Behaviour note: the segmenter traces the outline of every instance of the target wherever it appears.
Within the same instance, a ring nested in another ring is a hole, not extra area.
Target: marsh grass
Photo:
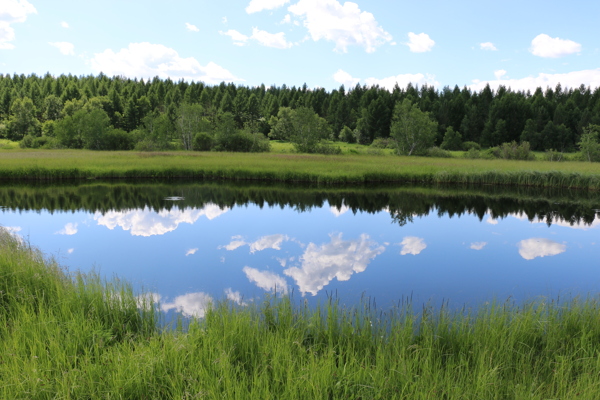
[[[48,181],[95,179],[168,179],[179,178],[215,180],[290,182],[307,182],[326,185],[335,185],[386,182],[442,183],[480,185],[506,185],[540,187],[552,187],[596,190],[600,189],[600,163],[576,162],[561,163],[538,161],[489,160],[450,158],[410,157],[375,154],[310,155],[283,152],[254,154],[250,153],[188,152],[183,151],[152,153],[120,152],[98,152],[82,150],[27,150],[0,151],[0,180],[25,180]]]
[[[428,307],[412,309],[409,301],[385,312],[375,308],[369,300],[355,308],[345,308],[333,298],[316,308],[296,304],[289,298],[266,297],[262,302],[243,308],[223,301],[213,306],[202,320],[181,320],[176,329],[163,330],[150,302],[140,305],[129,285],[119,281],[102,281],[97,275],[69,274],[19,238],[2,230],[0,240],[0,397],[7,399],[443,399],[497,399],[600,398],[600,301],[596,299],[571,299],[567,301],[536,301],[520,305],[509,302],[488,303],[477,310],[451,311],[446,305],[435,311]]]

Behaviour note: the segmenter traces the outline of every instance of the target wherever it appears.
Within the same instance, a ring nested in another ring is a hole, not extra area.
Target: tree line
[[[168,149],[174,146],[189,150],[264,151],[269,149],[269,139],[291,140],[301,152],[334,152],[335,148],[322,144],[321,139],[369,144],[395,138],[406,155],[421,147],[413,136],[416,129],[425,132],[425,144],[455,150],[474,145],[487,148],[511,142],[527,142],[532,150],[540,151],[552,149],[561,152],[576,151],[589,125],[600,125],[600,87],[593,90],[583,85],[577,88],[537,88],[534,92],[514,91],[501,85],[496,91],[487,86],[478,91],[460,87],[436,89],[429,85],[400,88],[397,84],[391,91],[381,87],[360,85],[328,91],[322,88],[261,86],[252,87],[222,83],[218,85],[155,78],[150,80],[109,77],[101,73],[96,76],[48,75],[0,75],[0,137],[22,142],[25,147],[57,147],[117,150],[135,149],[148,150]]]

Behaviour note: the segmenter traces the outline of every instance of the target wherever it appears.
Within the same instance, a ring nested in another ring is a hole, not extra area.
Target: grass
[[[202,320],[181,321],[175,329],[159,330],[159,321],[148,303],[138,309],[139,302],[127,284],[116,280],[105,282],[95,275],[69,274],[30,246],[2,230],[0,242],[0,397],[8,399],[405,399],[589,399],[600,398],[600,300],[537,301],[518,306],[510,302],[485,304],[479,310],[454,313],[445,308],[435,312],[426,307],[413,310],[409,304],[400,304],[396,310],[379,311],[366,302],[359,308],[346,309],[333,299],[313,310],[288,299],[266,298],[262,303],[242,308],[226,302],[217,303]]]
[[[0,151],[0,180],[46,180],[53,181],[75,179],[125,179],[172,178],[254,180],[280,182],[307,182],[330,185],[383,182],[401,182],[512,185],[543,187],[557,187],[596,190],[600,189],[600,163],[570,162],[557,163],[541,161],[473,160],[458,158],[433,158],[367,154],[317,155],[286,153],[281,149],[277,152],[263,154],[200,152],[100,152],[81,150],[30,150],[14,149],[9,151]]]

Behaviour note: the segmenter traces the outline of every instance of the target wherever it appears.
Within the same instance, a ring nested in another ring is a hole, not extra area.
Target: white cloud
[[[91,61],[92,69],[110,76],[117,75],[150,79],[154,77],[189,80],[202,81],[212,85],[222,82],[232,82],[241,80],[227,70],[212,62],[203,67],[194,57],[182,58],[175,50],[159,44],[143,43],[133,43],[116,53],[109,48],[102,53],[97,53]]]
[[[242,238],[241,236],[234,236],[229,244],[224,246],[219,246],[218,249],[224,248],[229,251],[232,251],[238,248],[247,244]]]
[[[2,228],[12,234],[16,234],[22,230],[22,227],[16,226],[7,226]]]
[[[419,74],[402,74],[381,79],[373,78],[369,78],[365,80],[368,86],[373,86],[377,85],[386,89],[392,91],[395,85],[398,84],[400,88],[405,88],[411,82],[413,86],[417,85],[421,86],[426,85],[439,87],[439,82],[435,80],[435,76],[430,74],[423,75],[425,74],[417,73]]]
[[[222,17],[222,22],[223,24],[227,24],[228,20],[227,17]]]
[[[493,218],[491,216],[487,218],[486,223],[493,225],[497,225],[499,222],[498,220]]]
[[[291,17],[291,15],[290,14],[286,14],[284,18],[281,22],[283,24],[287,24],[292,22]]]
[[[74,248],[69,248],[67,251],[68,254],[72,254],[75,250]]]
[[[14,30],[10,25],[14,23],[22,23],[26,21],[28,14],[36,14],[37,11],[33,5],[26,0],[3,0],[0,4],[0,49],[13,49],[15,46],[11,43],[9,43],[15,39],[15,34]]]
[[[400,254],[403,255],[409,254],[416,255],[420,254],[427,246],[423,238],[416,237],[412,237],[404,237],[402,242],[398,244],[402,246]]]
[[[357,240],[344,241],[341,234],[331,235],[331,242],[320,246],[310,243],[300,258],[301,267],[290,267],[283,272],[294,279],[302,294],[310,293],[314,296],[335,278],[339,281],[346,281],[355,273],[363,272],[371,261],[378,255],[384,252],[385,248],[370,240],[369,236],[364,234]]]
[[[259,287],[267,291],[275,292],[281,294],[288,294],[288,286],[286,280],[281,276],[268,271],[260,271],[256,269],[245,266],[243,270],[249,280],[254,283]]]
[[[66,235],[73,235],[77,233],[78,231],[78,224],[76,223],[67,223],[63,229],[59,231],[55,232],[55,234]]]
[[[416,34],[410,31],[408,34],[409,39],[408,43],[405,44],[409,46],[411,52],[415,52],[418,53],[431,51],[435,43],[428,35],[424,33]]]
[[[377,47],[392,40],[392,36],[380,27],[371,13],[360,10],[357,4],[353,2],[346,2],[342,5],[336,0],[301,0],[287,9],[293,14],[304,19],[304,24],[313,40],[318,41],[322,39],[335,42],[335,52],[347,52],[348,46],[356,45],[364,47],[368,53],[374,52]]]
[[[532,239],[523,240],[518,243],[519,253],[525,260],[531,260],[537,257],[554,256],[562,253],[566,251],[566,245],[544,238],[530,238]]]
[[[258,240],[250,244],[250,252],[253,253],[267,249],[271,249],[280,250],[280,246],[283,241],[289,241],[288,235],[276,234],[275,235],[263,236]]]
[[[192,24],[186,22],[185,25],[187,30],[191,32],[198,32],[201,30],[198,27]]]
[[[193,255],[198,251],[198,248],[194,248],[187,250],[186,254],[185,254],[186,256]]]
[[[93,219],[101,226],[105,226],[111,230],[118,226],[127,231],[131,231],[131,236],[143,236],[145,237],[164,234],[175,230],[182,223],[194,224],[202,215],[211,220],[229,211],[229,209],[220,209],[216,204],[208,204],[202,209],[190,208],[180,209],[162,210],[157,213],[148,208],[123,211],[109,211],[104,213],[96,212]]]
[[[499,80],[504,76],[506,75],[507,71],[505,70],[498,70],[493,72],[497,80]]]
[[[225,289],[226,298],[230,301],[242,306],[246,306],[248,303],[243,301],[243,297],[239,291],[234,291],[230,288],[226,288],[228,289]]]
[[[249,4],[245,9],[248,14],[259,12],[263,10],[270,10],[278,8],[289,2],[289,0],[251,0]]]
[[[160,301],[162,297],[160,294],[152,292],[148,292],[137,296],[136,299],[136,304],[138,308],[148,310],[151,303],[155,305]]]
[[[74,45],[72,43],[66,42],[49,42],[50,45],[57,48],[60,52],[61,54],[66,55],[75,55],[74,49]]]
[[[219,33],[222,35],[228,36],[233,40],[234,44],[235,45],[240,46],[244,46],[247,42],[249,39],[249,37],[235,30],[229,29],[231,30],[225,31],[227,32],[220,31]]]
[[[487,242],[475,242],[470,244],[470,249],[477,250],[482,250],[487,244]]]
[[[161,305],[161,310],[165,312],[172,310],[180,311],[184,316],[194,316],[199,318],[203,318],[207,310],[211,308],[214,301],[210,295],[203,292],[198,292],[194,293],[190,293],[177,297],[171,302],[166,302]]]
[[[581,52],[581,44],[574,42],[575,41],[561,39],[557,37],[553,38],[546,34],[541,34],[532,39],[530,51],[533,55],[545,58],[557,58],[576,53]]]
[[[483,42],[485,43],[480,43],[480,45],[479,45],[481,50],[496,51],[497,51],[497,49],[493,43],[489,42]]]
[[[360,80],[360,78],[353,78],[350,74],[345,71],[341,69],[339,69],[333,76],[334,80],[339,83],[344,85],[345,87],[349,87],[351,88],[356,86],[356,85]]]
[[[61,27],[62,27],[66,29],[68,29],[70,27],[68,23],[65,21],[63,21],[60,23]]]
[[[271,47],[281,49],[286,49],[291,47],[294,45],[291,43],[286,41],[285,37],[285,33],[281,32],[274,34],[263,31],[253,27],[253,33],[251,38],[257,41],[262,45],[267,47]]]
[[[540,87],[543,89],[549,87],[554,89],[559,82],[564,89],[569,88],[577,88],[582,84],[586,86],[590,86],[592,90],[597,87],[600,87],[600,68],[595,69],[552,74],[541,73],[537,76],[532,76],[520,79],[506,79],[491,81],[486,81],[474,80],[472,84],[468,86],[471,90],[480,91],[489,83],[491,90],[497,90],[500,85],[510,88],[514,91],[529,91],[534,92],[536,88]]]
[[[344,214],[350,210],[349,206],[343,205],[339,209],[336,207],[330,207],[330,210],[331,212],[336,218]]]

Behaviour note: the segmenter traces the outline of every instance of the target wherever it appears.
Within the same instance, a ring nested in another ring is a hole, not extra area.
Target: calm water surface
[[[414,303],[440,304],[447,300],[456,307],[512,297],[518,301],[544,296],[597,294],[600,287],[600,220],[595,196],[538,198],[520,193],[488,194],[413,188],[346,191],[299,188],[222,187],[218,185],[161,185],[155,186],[95,185],[64,187],[0,187],[0,223],[56,258],[69,269],[94,270],[109,278],[116,275],[133,283],[136,290],[155,292],[163,311],[202,316],[207,305],[213,300],[227,298],[240,304],[250,303],[269,293],[293,293],[296,299],[315,303],[334,293],[344,304],[356,304],[363,296],[374,298],[378,306],[388,306],[410,297]]]

